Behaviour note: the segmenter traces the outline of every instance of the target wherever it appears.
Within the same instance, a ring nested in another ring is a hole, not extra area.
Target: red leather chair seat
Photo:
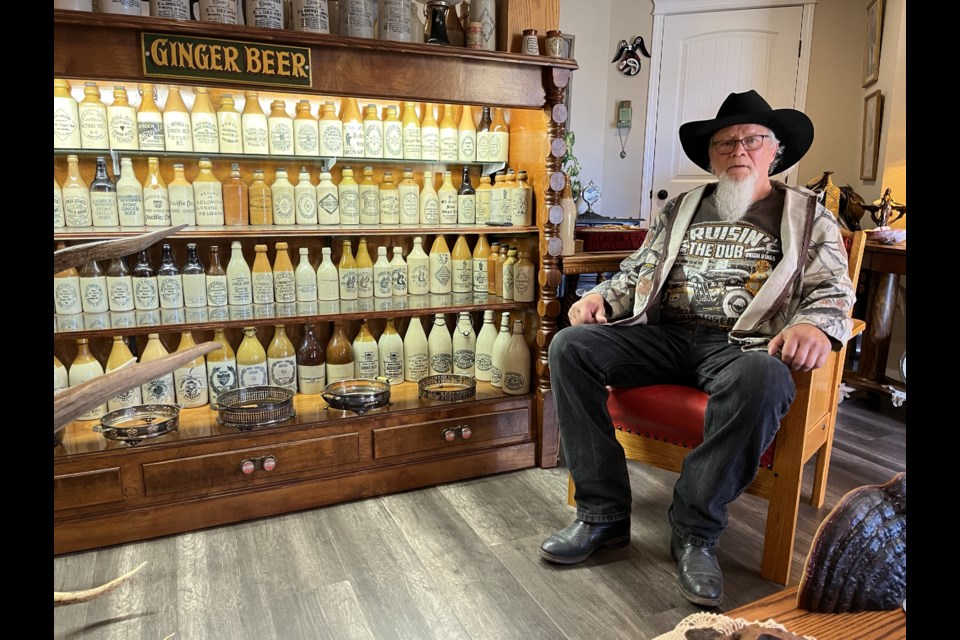
[[[704,416],[708,395],[695,388],[677,385],[653,385],[644,387],[624,388],[610,388],[607,405],[614,427],[631,433],[693,449],[703,442]],[[762,468],[772,469],[776,438],[761,458],[760,464]]]

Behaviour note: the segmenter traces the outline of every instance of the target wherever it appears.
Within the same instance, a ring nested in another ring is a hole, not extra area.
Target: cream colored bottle
[[[429,375],[451,374],[453,370],[453,358],[452,337],[446,325],[444,313],[438,313],[434,315],[432,326],[428,338],[429,370]]]
[[[443,235],[437,235],[434,241],[429,254],[430,266],[429,292],[432,294],[442,294],[451,293],[452,289],[452,281],[453,277],[450,251]]]
[[[504,213],[505,217],[503,222],[509,222],[516,225],[513,221],[517,216],[517,207],[519,206],[518,195],[522,196],[522,191],[518,191],[517,175],[512,168],[508,168],[506,181],[507,197],[507,204]]]
[[[301,247],[298,249],[300,258],[299,263],[295,271],[296,293],[296,302],[312,302],[317,300],[317,273],[312,266],[309,259],[309,251],[307,247]]]
[[[511,221],[514,226],[528,226],[532,224],[533,206],[533,189],[529,183],[526,170],[518,170],[517,187],[514,193],[516,200],[516,205],[512,209],[513,217]]]
[[[306,99],[302,99],[297,102],[295,116],[293,120],[293,130],[294,154],[298,156],[316,157],[319,153],[319,145],[318,140],[319,132],[317,119],[311,114],[311,102]]]
[[[240,113],[236,108],[233,94],[223,94],[220,99],[220,106],[217,112],[217,123],[220,154],[238,154],[243,153],[242,118]]]
[[[363,121],[356,98],[343,97],[341,101],[341,108],[340,119],[342,123],[343,139],[343,157],[363,157],[365,150],[365,145]]]
[[[218,396],[222,393],[238,388],[239,384],[239,379],[235,352],[227,340],[223,328],[215,328],[213,341],[220,344],[220,348],[206,354],[206,371],[208,380],[209,398],[211,404],[216,403]]]
[[[488,293],[487,278],[487,262],[490,252],[490,247],[486,235],[479,235],[478,239],[473,251],[472,258],[472,291],[476,293]]]
[[[143,194],[143,187],[137,178],[130,158],[124,156],[121,160],[121,168],[120,177],[116,183],[117,193],[119,223],[121,227],[140,226],[145,225]]]
[[[56,394],[61,392],[69,388],[69,374],[66,368],[58,358],[54,354],[54,378],[53,393]],[[402,369],[401,371],[401,380],[402,378]]]
[[[272,192],[270,187],[265,182],[263,169],[254,169],[252,181],[248,189],[250,225],[269,225],[273,224],[273,211]]]
[[[296,211],[295,188],[289,180],[286,168],[277,168],[273,184],[271,186],[271,193],[273,209],[273,225],[294,225],[296,221]]]
[[[57,179],[53,178],[53,229],[59,229],[67,226],[67,219],[63,211],[63,191],[57,183]]]
[[[476,189],[476,219],[475,221],[477,225],[484,225],[491,220],[492,188],[489,175],[481,175],[479,185]]]
[[[467,293],[473,291],[473,257],[465,235],[460,234],[458,237],[451,253],[452,284],[451,285],[453,293]]]
[[[277,324],[274,328],[274,336],[267,348],[267,359],[268,381],[271,386],[278,386],[297,393],[297,374],[296,351],[292,343],[287,336],[285,330],[285,325]]]
[[[154,85],[150,83],[142,83],[140,87],[141,101],[136,113],[137,121],[138,142],[140,150],[151,151],[166,151],[164,134],[163,116],[156,101],[157,97]]]
[[[342,243],[342,254],[338,269],[339,281],[339,298],[342,300],[356,300],[358,297],[358,283],[357,264],[353,256],[351,242],[345,239]]]
[[[64,214],[66,227],[87,227],[92,226],[93,222],[89,188],[87,183],[80,177],[78,155],[67,155],[68,166],[66,179],[62,187]]]
[[[535,299],[537,279],[535,266],[528,256],[526,252],[520,251],[518,254],[518,260],[514,267],[514,300],[521,302],[531,302]]]
[[[162,227],[171,226],[170,202],[168,188],[160,173],[159,159],[155,157],[148,157],[148,171],[146,181],[143,188],[144,220],[147,227]]]
[[[452,182],[452,176],[450,171],[444,171],[442,184],[437,193],[439,208],[439,223],[453,225],[457,224],[457,191]]]
[[[433,103],[426,103],[420,124],[421,140],[421,159],[427,161],[440,161],[440,138],[439,125],[434,116],[434,107]]]
[[[207,370],[204,356],[200,355],[196,359],[174,371],[174,378],[176,397],[178,403],[185,408],[195,408],[208,404],[209,400]],[[185,351],[196,344],[190,331],[183,331],[181,337],[177,352]]]
[[[84,86],[84,97],[78,106],[79,118],[79,126],[82,149],[105,149],[109,148],[107,109],[106,105],[102,102],[99,87],[95,82],[86,82]]]
[[[218,118],[210,99],[208,89],[204,87],[196,87],[194,91],[194,101],[191,111],[191,120],[192,142],[194,151],[198,153],[220,153],[219,138],[220,140]]]
[[[298,175],[298,181],[294,189],[295,203],[295,223],[298,225],[317,225],[317,208],[316,187],[312,182],[309,171],[306,166],[302,166]]]
[[[231,257],[227,265],[228,301],[229,305],[247,305],[253,303],[252,288],[252,273],[243,256],[241,243],[234,240],[231,244]]]
[[[495,283],[494,287],[496,295],[502,298],[504,294],[503,279],[503,275],[504,271],[503,267],[508,257],[510,246],[503,244],[500,247],[500,252],[497,258],[495,268],[494,279]]]
[[[517,260],[517,249],[511,247],[508,251],[507,258],[504,262],[502,268],[502,288],[501,297],[505,300],[514,300],[514,287],[515,267]]]
[[[124,256],[119,256],[112,259],[106,273],[106,289],[109,299],[109,307],[112,312],[134,311],[134,295],[132,277]]]
[[[364,156],[368,158],[382,158],[384,154],[383,143],[383,123],[379,116],[376,104],[368,104],[365,109],[363,121],[364,131]]]
[[[360,224],[367,225],[377,225],[380,221],[380,201],[379,186],[373,178],[373,168],[369,166],[363,167],[363,177],[358,186],[358,190],[360,206],[359,219]]]
[[[439,224],[440,220],[440,209],[439,196],[433,185],[433,171],[425,171],[423,186],[420,195],[420,224],[433,225]]]
[[[501,314],[500,330],[494,342],[491,357],[491,375],[490,382],[495,387],[502,388],[503,384],[503,353],[507,343],[511,340],[510,325],[510,315],[507,311]]]
[[[503,109],[500,107],[495,107],[492,120],[490,127],[489,152],[489,162],[507,162],[509,153],[509,127],[504,118]]]
[[[351,379],[355,377],[354,364],[354,355],[351,342],[346,334],[342,321],[334,321],[334,328],[326,348],[326,379],[328,385],[340,381]]]
[[[508,189],[507,178],[503,173],[497,174],[491,191],[490,208],[490,222],[502,223],[510,221],[509,210],[510,201],[509,197],[510,193]]]
[[[400,223],[400,198],[398,188],[394,180],[392,171],[385,171],[378,191],[379,199],[379,213],[380,211],[379,223],[386,225],[395,225]]]
[[[107,107],[108,133],[110,148],[114,150],[139,150],[137,115],[135,109],[130,105],[125,87],[121,86],[116,86],[113,91],[114,97],[112,104]]]
[[[179,309],[184,306],[184,295],[182,275],[175,262],[171,246],[165,242],[162,246],[162,253],[161,264],[157,271],[157,279],[160,298],[160,305],[162,309]]]
[[[430,258],[427,253],[423,250],[422,243],[422,238],[418,236],[414,238],[413,247],[407,258],[408,272],[408,293],[414,295],[422,295],[430,293],[430,267],[431,263]]]
[[[379,298],[389,298],[393,296],[392,277],[392,268],[390,262],[387,257],[387,247],[380,245],[377,249],[377,259],[373,266],[373,281],[374,297]]]
[[[77,355],[72,362],[68,372],[69,384],[71,388],[77,386],[94,378],[104,375],[104,369],[97,359],[92,355],[89,349],[89,339],[80,337],[77,341]],[[108,409],[106,402],[77,417],[78,420],[96,420],[105,415]]]
[[[370,298],[374,297],[374,284],[373,263],[367,247],[367,243],[365,238],[360,238],[357,249],[355,260],[356,264],[357,282],[357,294],[358,298]]]
[[[165,146],[168,152],[193,152],[193,140],[190,114],[183,100],[179,87],[170,85],[163,111],[163,122]]]
[[[112,346],[105,369],[105,374],[118,369],[123,366],[129,366],[137,361],[121,336],[114,336]],[[136,386],[119,394],[108,401],[108,411],[112,411],[142,404],[142,399],[140,387]]]
[[[412,317],[405,334],[403,342],[404,364],[404,380],[408,382],[417,382],[429,374],[429,354],[428,341],[420,318]]]
[[[404,159],[411,160],[418,160],[422,159],[422,142],[421,137],[420,122],[417,116],[415,102],[404,102],[402,115],[403,155]]]
[[[395,327],[393,318],[387,318],[386,326],[377,343],[379,356],[379,373],[386,378],[391,385],[401,384],[404,380],[404,351],[403,340],[397,332]]]
[[[453,105],[447,104],[442,106],[443,114],[439,123],[439,160],[442,162],[457,162],[459,155],[459,134],[457,124],[453,117],[454,111]]]
[[[267,119],[268,129],[268,139],[269,153],[273,155],[293,155],[293,119],[286,110],[285,100],[278,99],[271,102],[271,111]]]
[[[393,247],[393,257],[390,262],[391,296],[406,296],[408,292],[408,266],[403,257],[402,247]]]
[[[383,131],[383,157],[386,159],[395,159],[399,160],[404,158],[403,147],[403,126],[398,113],[397,107],[394,105],[387,106],[385,115],[382,123]]]
[[[54,112],[53,121],[54,149],[78,149],[82,147],[82,143],[78,103],[71,93],[70,83],[64,79],[54,78]]]
[[[406,167],[403,171],[403,179],[397,186],[399,198],[399,223],[402,225],[415,225],[420,223],[420,188],[413,179],[413,170]]]
[[[287,242],[277,242],[275,246],[276,253],[273,267],[274,289],[275,301],[279,303],[290,303],[296,301],[296,281],[295,272],[288,252],[289,246]]]
[[[530,387],[531,354],[524,338],[524,325],[522,319],[518,318],[513,321],[513,328],[511,337],[504,347],[502,355],[502,386],[504,393],[512,395],[520,395],[529,393]]]
[[[185,177],[184,165],[176,162],[173,166],[174,172],[174,177],[167,186],[169,198],[170,222],[171,226],[183,224],[196,225],[196,206],[193,186]]]
[[[360,328],[352,344],[354,356],[354,374],[356,378],[367,379],[373,379],[379,376],[379,352],[377,343],[368,326],[367,321],[363,320]]]
[[[354,180],[352,168],[348,167],[343,167],[341,174],[341,180],[338,186],[338,196],[340,212],[340,225],[359,225],[360,221],[359,217],[360,213],[359,184]]]
[[[173,373],[168,373],[141,385],[140,389],[143,403],[148,404],[172,404],[176,402],[175,386]],[[141,354],[140,361],[142,363],[153,361],[168,355],[168,351],[161,342],[158,333],[150,333],[146,344]]]
[[[268,384],[267,354],[257,337],[257,329],[253,327],[243,328],[244,336],[236,352],[237,366],[240,387],[264,386]]]
[[[458,151],[457,162],[477,162],[476,149],[476,139],[477,133],[471,105],[464,105],[460,121],[458,127]]]
[[[481,329],[477,337],[475,348],[475,378],[479,381],[490,382],[492,374],[492,349],[497,336],[497,330],[493,322],[494,312],[488,309],[484,311],[483,322]]]
[[[477,338],[472,324],[472,320],[469,312],[460,312],[454,329],[452,338],[453,360],[453,374],[474,377],[475,373],[476,342]]]
[[[196,212],[196,225],[201,226],[224,226],[224,207],[222,183],[216,177],[212,169],[212,162],[206,158],[201,158],[198,163],[199,172],[193,183]]]
[[[325,157],[340,157],[343,153],[343,128],[342,123],[337,115],[334,102],[330,101],[326,101],[322,106],[322,112],[318,121],[319,151],[319,155]]]
[[[259,97],[257,91],[246,91],[244,107],[241,116],[241,130],[243,142],[243,154],[265,155],[269,153],[267,118],[259,102]]]
[[[320,178],[316,188],[317,214],[317,222],[321,225],[340,225],[339,192],[338,186],[333,183],[331,174],[326,171],[320,172]]]
[[[74,266],[54,274],[53,287],[55,310],[58,315],[69,315],[78,314],[83,311],[79,273]]]
[[[267,244],[255,244],[255,258],[251,271],[253,298],[253,304],[272,304],[274,301],[274,279],[272,270],[267,255]]]
[[[183,290],[184,306],[188,308],[202,308],[207,306],[206,283],[206,277],[205,270],[199,258],[197,244],[192,242],[187,244],[187,259],[181,274]]]
[[[317,299],[321,301],[334,301],[339,299],[339,289],[340,285],[339,274],[336,266],[332,261],[331,255],[332,251],[330,247],[321,247],[321,262],[318,267],[316,276],[317,286]]]

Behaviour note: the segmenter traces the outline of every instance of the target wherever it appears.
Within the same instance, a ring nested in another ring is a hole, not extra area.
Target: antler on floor
[[[54,607],[86,602],[115,589],[125,582],[145,566],[148,562],[144,562],[129,572],[117,578],[98,587],[80,591],[60,592],[54,592]]]

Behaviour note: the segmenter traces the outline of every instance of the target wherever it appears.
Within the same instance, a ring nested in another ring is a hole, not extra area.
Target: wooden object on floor
[[[760,467],[756,478],[746,491],[769,500],[761,568],[762,577],[786,585],[790,575],[804,465],[816,454],[817,459],[810,504],[819,508],[824,502],[839,396],[839,389],[846,347],[839,351],[832,352],[824,366],[813,371],[793,373],[796,390],[795,398],[775,438],[772,465]],[[659,427],[645,422],[632,405],[641,402],[617,402],[617,394],[628,396],[631,390],[612,395],[607,405],[614,420],[615,433],[628,459],[679,472],[684,458],[702,439],[703,420],[700,412],[693,410],[686,412],[699,418],[699,426],[683,425],[683,432],[699,435],[700,441],[689,443],[650,431]],[[848,272],[855,288],[860,269],[866,237],[860,230],[854,236],[848,259]],[[699,401],[705,406],[706,394],[696,389],[683,388],[690,402]],[[571,477],[568,488],[568,503],[574,504],[575,489]],[[854,330],[863,329],[863,323],[854,322]],[[656,402],[651,398],[642,398],[642,402]]]
[[[539,0],[535,2],[530,2],[526,0],[497,0],[497,51],[521,52],[522,31],[526,29],[536,29],[541,52],[544,51],[543,42],[547,31],[558,29],[560,13],[559,0]]]
[[[872,639],[897,640],[906,638],[906,613],[900,609],[889,611],[872,611],[855,613],[833,614],[815,613],[796,608],[798,586],[794,586],[725,613],[729,618],[740,618],[750,621],[763,621],[772,619],[785,627],[791,632],[798,635],[811,635],[820,640],[868,640]]]

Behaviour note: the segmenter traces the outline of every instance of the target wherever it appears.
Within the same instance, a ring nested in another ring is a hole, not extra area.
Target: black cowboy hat
[[[808,116],[795,109],[773,109],[754,89],[743,93],[730,93],[718,110],[716,118],[709,120],[688,122],[680,126],[679,135],[682,146],[687,156],[698,166],[709,172],[709,146],[711,137],[716,131],[733,125],[748,124],[762,125],[772,130],[785,150],[774,171],[781,172],[797,163],[809,149],[814,137],[814,127]]]

